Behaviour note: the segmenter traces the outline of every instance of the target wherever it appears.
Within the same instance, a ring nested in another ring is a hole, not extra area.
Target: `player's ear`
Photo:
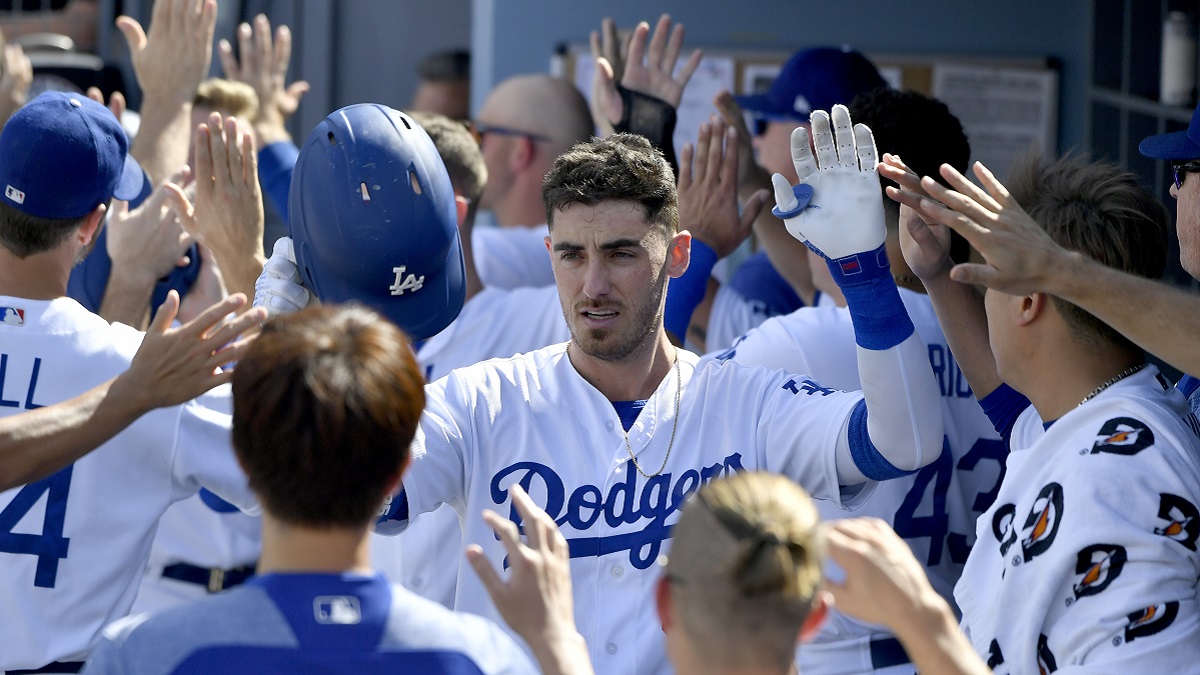
[[[826,591],[819,591],[813,599],[813,606],[802,625],[797,639],[798,643],[808,642],[814,637],[827,618],[829,610],[833,604],[832,596]]]
[[[1017,319],[1018,325],[1023,326],[1027,326],[1040,317],[1049,309],[1051,302],[1051,296],[1044,293],[1034,293],[1030,295],[1022,296],[1019,300],[1019,313]]]
[[[665,574],[659,577],[655,590],[655,599],[656,609],[659,619],[662,632],[665,634],[673,629],[674,622],[674,618],[672,614],[672,591],[670,582],[666,576]]]
[[[509,143],[509,167],[515,171],[521,170],[529,166],[533,161],[535,154],[535,140],[529,137],[524,136],[511,139],[515,142]]]
[[[686,271],[690,262],[691,235],[686,229],[672,236],[668,243],[667,261],[669,277],[676,278],[682,276]]]
[[[468,211],[469,201],[464,197],[456,195],[455,199],[457,220],[457,224],[461,227],[465,221]]]
[[[105,204],[99,205],[83,219],[79,229],[79,233],[82,238],[82,244],[87,246],[97,236],[104,222],[107,208]]]

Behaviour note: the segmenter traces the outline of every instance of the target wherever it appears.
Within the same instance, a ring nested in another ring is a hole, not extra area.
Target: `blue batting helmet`
[[[456,319],[465,297],[465,271],[457,225],[455,198],[447,170],[427,133],[407,115],[379,104],[358,104],[339,109],[320,122],[303,145],[294,169],[289,196],[289,218],[297,264],[304,283],[323,302],[357,301],[376,309],[417,339],[430,338]]]

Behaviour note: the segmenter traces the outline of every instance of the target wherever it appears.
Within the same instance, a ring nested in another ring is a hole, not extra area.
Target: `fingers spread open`
[[[830,120],[829,114],[824,111],[819,110],[812,113],[810,117],[813,139],[818,167],[821,170],[828,170],[837,164],[837,155]],[[793,132],[792,143],[793,161],[795,161],[797,148],[795,132]]]
[[[809,139],[809,130],[802,126],[793,130],[790,139],[790,149],[794,167],[799,180],[803,182],[807,177],[817,173],[819,167],[812,151],[812,145]]]

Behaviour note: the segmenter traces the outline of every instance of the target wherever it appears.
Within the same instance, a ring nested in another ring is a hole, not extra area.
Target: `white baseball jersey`
[[[651,602],[658,558],[666,553],[670,530],[685,497],[706,481],[740,470],[768,470],[794,477],[813,494],[845,504],[856,503],[870,493],[874,483],[839,489],[836,455],[846,447],[848,418],[863,400],[862,394],[838,392],[781,372],[720,362],[696,371],[696,355],[680,351],[678,369],[667,373],[626,436],[612,403],[580,376],[566,356],[566,345],[559,344],[506,360],[492,360],[457,370],[427,387],[427,408],[416,441],[404,493],[393,500],[392,514],[406,506],[410,515],[422,514],[446,502],[466,517],[465,539],[482,546],[494,565],[502,564],[505,551],[477,513],[488,507],[515,518],[508,500],[508,487],[519,482],[560,526],[570,548],[577,625],[587,642],[598,673],[666,673],[668,669],[662,635]],[[497,614],[481,584],[470,570],[462,570],[458,578],[457,609],[496,618]],[[646,472],[662,471],[648,479],[636,470],[631,453]]]
[[[41,481],[0,493],[0,652],[0,670],[40,668],[50,662],[79,660],[87,655],[104,625],[126,614],[133,601],[158,520],[169,505],[206,486],[242,508],[257,507],[229,446],[230,402],[229,387],[221,387],[189,404],[150,412],[73,465]],[[16,308],[22,323],[0,325],[0,416],[69,399],[125,371],[143,336],[128,326],[107,323],[67,297],[45,302],[0,296],[0,306]]]
[[[852,515],[878,517],[892,526],[909,544],[935,589],[949,601],[975,538],[975,520],[991,505],[1003,475],[1005,447],[953,359],[928,296],[901,288],[900,295],[919,335],[927,347],[930,363],[939,385],[945,429],[943,455],[915,474],[883,482],[872,496]],[[825,306],[801,309],[786,316],[772,318],[737,340],[729,350],[715,357],[808,375],[823,385],[846,390],[861,389],[854,334],[848,309],[831,304]],[[881,672],[904,654],[886,629],[861,623],[833,610],[817,635],[798,650],[800,672],[821,675]],[[830,502],[818,500],[816,504],[822,520],[832,520],[851,516]]]
[[[729,347],[739,338],[774,316],[771,310],[761,302],[751,301],[726,284],[722,284],[715,295],[706,333],[706,346],[709,351],[723,350]],[[834,301],[823,293],[817,296],[816,307],[836,307]]]
[[[146,569],[131,613],[156,612],[177,605],[195,601],[210,595],[207,586],[163,577],[164,568],[177,563],[184,563],[204,568],[225,570],[256,565],[261,547],[261,519],[226,505],[217,510],[197,494],[169,507],[159,522]]]
[[[1150,365],[1062,416],[1046,429],[1032,406],[1020,414],[1012,433],[1008,469],[994,505],[978,520],[977,540],[955,591],[966,631],[974,647],[997,673],[1053,672],[1073,666],[1090,673],[1192,673],[1200,662],[1200,607],[1197,596],[1200,560],[1196,550],[1200,524],[1200,450],[1195,421],[1183,397]]]
[[[477,226],[472,229],[472,242],[475,265],[480,278],[485,287],[508,289],[523,287],[541,287],[555,284],[548,251],[544,242],[549,230],[545,224],[535,226],[511,226],[507,227]]]
[[[449,327],[423,344],[416,354],[430,383],[445,376],[452,370],[492,358],[507,357],[563,342],[570,337],[562,312],[556,286],[507,290],[489,287],[467,301],[458,317]],[[448,505],[414,519],[406,531],[399,537],[374,536],[371,546],[373,565],[410,590],[453,608],[459,568],[463,561],[463,545],[458,514]]]

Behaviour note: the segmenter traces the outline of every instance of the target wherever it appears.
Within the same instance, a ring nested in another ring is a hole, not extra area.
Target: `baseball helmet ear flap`
[[[305,285],[325,303],[356,301],[376,309],[416,339],[426,339],[440,332],[457,317],[465,298],[465,275],[453,189],[445,167],[429,135],[410,117],[379,104],[357,104],[333,112],[315,128],[302,147],[293,173],[289,198],[289,225],[297,263]]]

